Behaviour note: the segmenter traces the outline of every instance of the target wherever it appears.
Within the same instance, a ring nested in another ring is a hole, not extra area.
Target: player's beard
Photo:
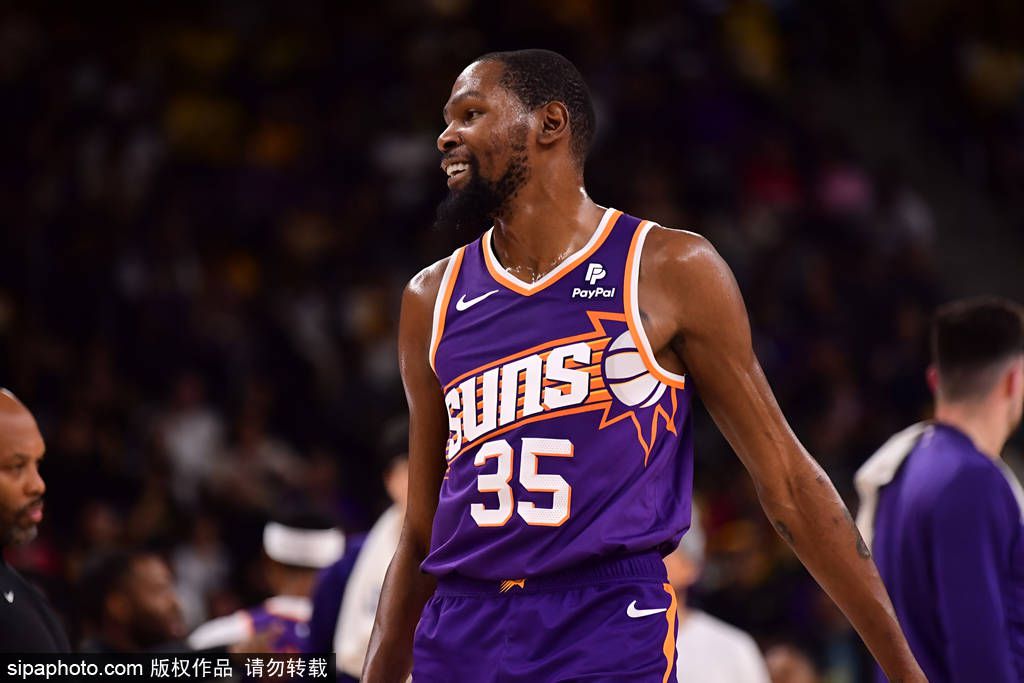
[[[35,502],[21,509],[16,511],[8,518],[0,517],[0,548],[12,545],[18,545],[27,543],[35,539],[38,533],[38,525],[29,523],[27,526],[20,526],[19,523],[21,517],[28,514],[29,510]]]
[[[466,230],[476,232],[489,227],[496,217],[508,217],[511,202],[530,176],[525,143],[526,133],[524,129],[521,139],[510,144],[511,155],[505,171],[495,182],[485,179],[479,174],[479,165],[475,158],[469,158],[470,176],[464,188],[451,191],[437,208],[435,227],[443,229]]]

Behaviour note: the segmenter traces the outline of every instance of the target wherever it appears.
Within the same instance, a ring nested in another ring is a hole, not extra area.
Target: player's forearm
[[[793,549],[811,574],[846,615],[891,681],[925,681],[924,676],[910,651],[874,562],[847,509],[825,473],[811,460],[801,455],[785,483],[774,490],[759,490],[763,507],[778,532]]]
[[[408,679],[412,666],[413,635],[424,605],[435,590],[436,580],[420,571],[419,566],[422,559],[411,544],[403,536],[386,576],[361,678],[362,683],[403,683]]]

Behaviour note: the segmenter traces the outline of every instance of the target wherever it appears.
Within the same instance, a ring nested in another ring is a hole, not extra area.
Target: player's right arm
[[[401,537],[385,579],[361,679],[365,683],[402,683],[411,673],[413,635],[424,605],[435,590],[436,580],[419,569],[429,550],[432,525],[445,468],[444,452],[448,434],[448,417],[439,383],[429,363],[429,358],[434,304],[447,263],[445,259],[424,270],[411,280],[404,293],[399,331],[399,362],[408,404],[410,422],[408,503]]]

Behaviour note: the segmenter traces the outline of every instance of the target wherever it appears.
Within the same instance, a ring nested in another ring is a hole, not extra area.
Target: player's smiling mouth
[[[451,188],[466,181],[470,174],[470,166],[468,163],[460,162],[449,164],[445,170],[448,177],[447,186]]]
[[[449,178],[451,178],[459,174],[469,170],[469,164],[464,162],[456,162],[448,165],[445,170]]]
[[[441,163],[442,171],[447,175],[448,181],[448,186],[452,187],[468,178],[472,167],[468,160],[464,161],[446,160]]]

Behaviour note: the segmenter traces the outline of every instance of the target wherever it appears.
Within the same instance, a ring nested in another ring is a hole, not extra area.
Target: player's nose
[[[46,488],[45,483],[38,468],[33,466],[31,474],[26,482],[26,494],[32,497],[42,496],[45,492]]]
[[[459,139],[457,134],[455,131],[455,122],[453,121],[442,131],[437,140],[437,146],[440,152],[446,152],[459,145]]]

